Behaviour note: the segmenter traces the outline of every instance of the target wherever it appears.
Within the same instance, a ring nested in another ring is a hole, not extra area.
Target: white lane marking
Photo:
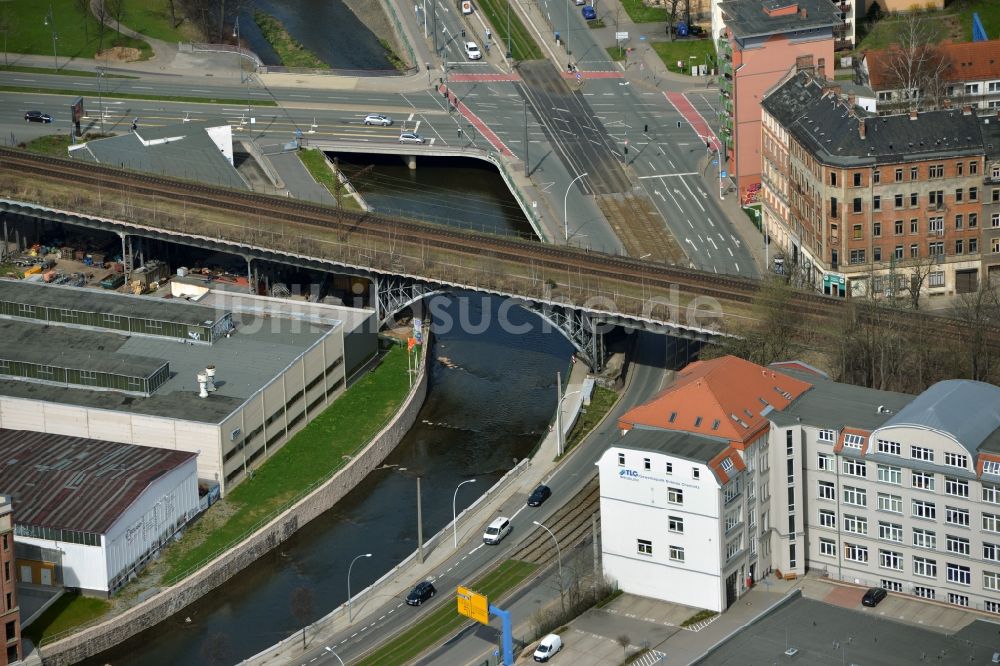
[[[671,167],[672,168],[676,168],[674,164],[671,160],[667,159],[669,160],[667,160]]]
[[[417,120],[413,130],[415,133],[419,131],[419,128],[422,121],[421,120]]]
[[[511,517],[511,521],[512,520],[518,516],[526,507],[526,505],[522,505]]]
[[[471,555],[475,553],[475,552],[484,547],[485,544],[480,544],[467,554]]]
[[[37,80],[32,79],[28,79],[16,78],[13,80],[21,82],[34,82]]]
[[[710,236],[707,237],[707,242],[711,244],[715,250],[718,250],[718,247],[714,239]]]
[[[694,227],[690,219],[686,219],[687,222],[691,228],[692,229],[694,229]]]
[[[731,248],[727,248],[732,258],[733,256],[734,258],[734,254]]]
[[[356,632],[350,636],[351,639],[355,638],[358,634],[360,632]]]
[[[736,245],[738,247],[740,247],[740,240],[735,237],[736,236],[730,235],[733,241]]]
[[[697,172],[685,172],[681,173],[671,173],[659,174],[647,176],[641,176],[640,179],[658,178],[671,177],[679,177],[686,176],[697,175]]]
[[[384,620],[387,616],[388,615],[384,615],[380,617],[379,616],[378,621],[380,621]]]
[[[191,92],[207,93],[211,94],[212,91],[201,89],[192,89]]]
[[[132,86],[133,89],[146,90],[150,90],[154,89],[152,87],[140,86]]]
[[[408,116],[407,121],[407,122],[411,122],[412,121],[414,117],[414,113],[411,112]]]
[[[681,179],[681,181],[685,186],[688,190],[694,200],[701,210],[705,213],[705,208],[698,199],[694,196],[694,192],[692,191],[690,187],[684,179]]]
[[[659,190],[654,190],[654,193],[658,196],[659,196],[661,200],[665,203],[666,203],[666,199],[663,195]]]
[[[740,272],[740,269],[738,263],[734,262],[735,267],[737,272]]]

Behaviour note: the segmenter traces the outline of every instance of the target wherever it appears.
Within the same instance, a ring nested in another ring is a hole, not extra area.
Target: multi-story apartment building
[[[979,121],[969,108],[875,117],[839,96],[833,84],[805,69],[792,73],[764,97],[762,104],[763,123],[762,138],[763,223],[770,237],[791,256],[793,265],[801,267],[801,280],[830,295],[877,293],[898,296],[917,288],[931,295],[974,291],[978,286],[981,254],[985,152]]]
[[[935,87],[934,91],[917,89],[906,90],[907,87],[894,72],[901,63],[910,63],[906,57],[901,58],[893,48],[866,52],[858,64],[856,71],[857,82],[872,89],[876,97],[878,114],[885,115],[907,111],[912,103],[919,103],[922,110],[938,108],[970,106],[982,109],[1000,109],[1000,39],[985,41],[955,43],[947,42],[934,46],[924,57],[930,65],[924,65],[925,69],[933,69],[940,63],[941,77],[930,76],[922,85]]]
[[[765,93],[780,80],[801,59],[814,62],[820,71],[834,68],[834,28],[842,24],[837,7],[828,0],[766,0],[762,2],[745,2],[741,0],[725,0],[719,4],[718,20],[713,20],[713,34],[717,37],[720,67],[720,138],[724,143],[726,158],[723,162],[736,183],[743,204],[756,203],[760,187],[761,154],[760,105]]]
[[[787,578],[818,569],[836,579],[1000,614],[1000,398],[1000,387],[964,380],[939,382],[916,397],[837,383],[803,363],[783,363],[765,369],[731,356],[689,366],[663,394],[627,415],[626,434],[612,444],[599,461],[605,571],[627,591],[716,610],[727,608],[756,578],[772,570]],[[747,434],[734,441],[726,431],[733,427]]]
[[[3,629],[4,643],[3,650],[0,654],[0,666],[17,663],[22,659],[20,633],[20,617],[16,594],[16,584],[12,504],[9,496],[0,495],[0,625]]]
[[[980,118],[984,142],[986,166],[984,172],[984,201],[983,209],[984,230],[982,263],[984,277],[991,286],[1000,286],[1000,111],[996,116]]]

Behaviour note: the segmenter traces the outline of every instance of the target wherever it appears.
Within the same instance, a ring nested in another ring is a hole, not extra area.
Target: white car
[[[478,60],[482,58],[482,53],[476,43],[471,41],[465,43],[465,49],[466,55],[469,60]]]
[[[390,126],[393,124],[393,120],[389,117],[382,114],[370,114],[365,117],[364,122],[365,125],[373,125]]]
[[[407,143],[424,144],[424,139],[420,135],[414,132],[402,132],[399,137],[399,143]]]
[[[497,545],[511,530],[511,526],[510,519],[505,517],[498,517],[488,526],[483,535],[484,543],[488,545]]]
[[[560,635],[554,634],[547,634],[540,642],[533,655],[535,662],[546,662],[563,647]]]

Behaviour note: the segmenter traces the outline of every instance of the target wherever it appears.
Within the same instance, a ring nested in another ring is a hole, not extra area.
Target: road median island
[[[510,12],[508,4],[499,0],[478,0],[478,4],[493,27],[494,31],[493,43],[499,48],[504,49],[508,43],[508,27],[509,25],[510,48],[513,59],[519,61],[544,59],[540,48],[523,23],[518,15]]]
[[[386,664],[404,664],[415,658],[469,621],[466,617],[458,614],[454,600],[446,599],[444,603],[425,617],[358,662],[358,666],[382,666]],[[504,594],[512,590],[531,575],[539,566],[535,564],[516,560],[507,560],[469,585],[470,588],[485,595],[491,600],[502,598]],[[441,590],[442,594],[446,593],[453,594],[450,590]]]
[[[103,99],[120,99],[158,101],[178,103],[191,103],[221,105],[246,106],[246,99],[224,98],[207,98],[187,96],[154,95],[146,94],[119,93],[104,91]],[[0,92],[26,93],[31,94],[62,95],[76,97],[80,96],[81,91],[75,90],[38,87],[0,86]],[[277,103],[272,100],[254,100],[252,104],[256,107],[278,107]],[[97,100],[88,94],[89,103],[93,103]]]

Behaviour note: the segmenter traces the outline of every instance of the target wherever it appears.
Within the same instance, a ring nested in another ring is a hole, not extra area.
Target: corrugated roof
[[[991,384],[969,380],[947,380],[936,383],[922,393],[885,423],[884,428],[899,426],[913,426],[932,429],[949,434],[973,455],[978,453],[980,445],[1000,428],[1000,388]]]
[[[666,430],[642,428],[635,428],[614,444],[619,447],[667,453],[681,458],[698,462],[706,463],[725,452],[729,447],[729,443],[724,439]]]
[[[15,519],[16,523],[102,534],[106,533],[114,523],[139,497],[154,480],[196,457],[195,453],[26,431],[0,429],[0,492],[10,495],[16,508]]]
[[[938,52],[949,65],[943,73],[943,80],[949,82],[983,81],[1000,78],[1000,39],[986,41],[953,43],[945,42],[937,45]],[[876,90],[890,89],[895,85],[889,72],[894,46],[887,49],[869,51],[865,53],[870,85]]]
[[[745,443],[767,423],[767,418],[761,414],[766,408],[783,409],[810,387],[809,383],[752,363],[734,356],[726,356],[708,361],[700,361],[690,364],[679,373],[673,383],[648,403],[632,409],[620,418],[619,423],[623,430],[633,426],[643,426],[690,432],[727,439],[732,442]]]
[[[915,396],[836,382],[808,372],[802,372],[786,368],[785,373],[808,380],[813,387],[782,411],[773,411],[767,416],[779,427],[799,424],[828,429],[840,430],[846,427],[871,431],[881,426],[913,400]],[[879,405],[884,408],[879,412]]]
[[[762,37],[769,35],[800,32],[832,27],[843,23],[834,4],[828,0],[769,0],[765,2],[758,0],[730,0],[719,3],[725,25],[730,29],[736,38]]]

